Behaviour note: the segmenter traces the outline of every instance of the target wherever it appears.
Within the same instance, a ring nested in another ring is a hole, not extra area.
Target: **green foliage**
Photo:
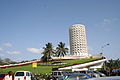
[[[51,55],[53,55],[54,51],[52,44],[53,43],[49,43],[45,45],[47,46],[42,48],[45,50],[42,52],[43,56],[41,59],[42,61],[46,62],[50,60],[51,59]]]
[[[8,63],[0,62],[0,65],[8,65]]]
[[[107,71],[108,75],[111,75],[113,70],[116,69],[120,69],[120,60],[119,59],[115,60],[111,60],[113,59],[109,60],[105,62],[104,61],[103,70]]]
[[[57,57],[61,56],[59,57],[63,56],[64,58],[64,54],[65,56],[67,52],[68,54],[68,48],[65,48],[65,43],[60,42],[58,45],[58,47],[56,49],[56,53]]]
[[[61,65],[44,65],[42,64],[46,64],[46,63],[39,63],[37,68],[32,68],[32,65],[28,65],[15,67],[8,68],[4,69],[0,69],[0,73],[7,73],[9,71],[13,71],[14,72],[24,70],[26,71],[30,71],[35,74],[46,75],[46,74],[49,75],[52,70],[52,68],[62,67],[70,65],[84,63],[96,60],[98,60],[98,58],[89,58],[87,59],[72,60],[60,60],[60,62],[63,62],[68,64]],[[48,64],[51,62],[47,62],[47,63]],[[54,60],[54,62],[55,62],[55,61]]]
[[[104,64],[104,68],[109,70],[118,69],[120,68],[120,60],[119,59],[115,60],[111,60],[113,59],[106,61]]]

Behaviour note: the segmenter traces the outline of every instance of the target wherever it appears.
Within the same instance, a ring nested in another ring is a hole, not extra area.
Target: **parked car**
[[[102,77],[89,79],[90,80],[120,80],[120,76],[111,76],[107,77]]]
[[[92,77],[86,74],[82,73],[69,73],[71,74],[66,74],[60,77],[58,77],[58,80],[82,80],[85,79],[83,80],[87,79],[91,79]]]
[[[34,77],[32,73],[28,71],[17,71],[14,76],[14,80],[34,80]]]
[[[92,77],[100,77],[100,75],[99,74],[94,72],[90,70],[85,70],[87,71],[79,71],[79,73],[84,73],[90,75]]]
[[[63,76],[63,75],[68,73],[69,72],[59,71],[52,71],[51,76],[55,78],[57,78]]]
[[[101,77],[105,77],[106,75],[98,71],[92,71],[95,73],[99,74],[100,76]]]
[[[120,76],[120,69],[116,69],[112,70],[113,75],[115,75]]]
[[[7,74],[0,74],[0,80],[3,80],[4,78]]]

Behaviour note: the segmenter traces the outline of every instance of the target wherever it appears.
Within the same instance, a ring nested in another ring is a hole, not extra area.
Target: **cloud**
[[[97,24],[94,25],[97,26],[98,26],[102,28],[109,27],[111,27],[109,26],[115,24],[115,22],[119,21],[119,18],[113,18],[111,19],[103,19],[102,22],[101,22]]]
[[[11,51],[5,51],[9,54],[16,55],[21,54],[21,52],[15,51],[9,52]]]
[[[12,47],[12,44],[10,43],[4,43],[4,44],[0,46],[0,52],[9,54],[13,55],[17,55],[22,53],[18,51],[10,51],[3,48],[8,47]],[[0,54],[0,56],[4,56],[4,54]]]
[[[104,19],[103,22],[104,23],[110,23],[112,21],[108,19]]]
[[[4,54],[0,54],[0,57],[6,56]]]
[[[120,20],[120,18],[106,18],[104,19],[100,22],[94,25],[95,26],[98,28],[102,29],[104,31],[108,32],[112,31],[112,28],[115,27],[114,25],[118,24]]]
[[[42,53],[43,51],[43,49],[33,48],[27,48],[27,52],[28,51],[32,53]]]
[[[5,47],[12,47],[12,44],[10,43],[6,43],[2,45]]]
[[[120,19],[120,18],[113,18],[113,21],[119,21]]]
[[[88,46],[87,49],[88,47],[88,51],[93,51],[94,49],[92,47]]]
[[[105,27],[106,27],[113,22],[111,21],[113,20],[108,19],[104,19],[103,22],[102,21],[99,25],[104,28]]]
[[[5,50],[2,48],[0,48],[0,52],[4,52]]]

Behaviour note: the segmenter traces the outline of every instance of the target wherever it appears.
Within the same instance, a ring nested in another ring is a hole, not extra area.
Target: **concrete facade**
[[[94,70],[100,68],[102,68],[103,64],[107,59],[103,59],[99,60],[86,63],[74,65],[65,67],[59,68],[59,70],[63,70],[72,69],[74,72],[76,68],[76,72],[77,71],[79,71],[77,69],[82,69],[80,70],[84,69],[83,70],[86,68],[87,70],[88,68]]]
[[[69,33],[70,45],[70,54],[76,56],[82,56],[87,57],[88,55],[87,45],[86,34],[85,26],[80,24],[74,24],[76,25],[72,25],[69,29]]]

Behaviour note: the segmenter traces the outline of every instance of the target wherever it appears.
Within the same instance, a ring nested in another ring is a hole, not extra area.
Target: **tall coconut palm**
[[[56,49],[56,53],[57,57],[59,57],[63,56],[64,58],[64,54],[65,56],[67,52],[68,54],[68,48],[65,48],[65,43],[60,42],[58,45],[58,47]]]
[[[42,48],[45,50],[41,53],[43,54],[42,60],[46,62],[50,60],[51,59],[51,55],[53,55],[54,51],[52,43],[49,43],[45,45],[47,46]]]

